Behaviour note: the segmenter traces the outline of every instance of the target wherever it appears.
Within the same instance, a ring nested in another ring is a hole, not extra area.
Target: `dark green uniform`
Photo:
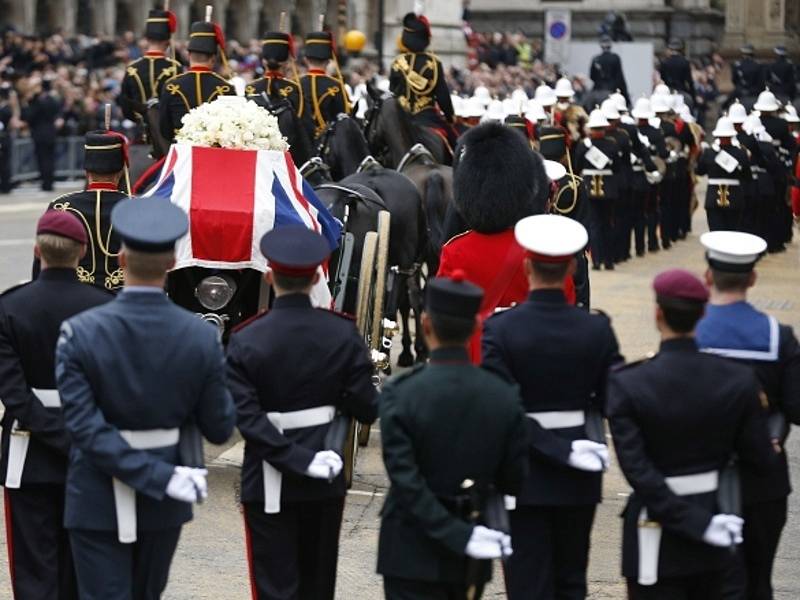
[[[470,365],[466,349],[457,347],[433,350],[429,365],[392,379],[385,386],[380,398],[380,417],[384,461],[391,485],[382,515],[377,571],[384,576],[387,598],[465,597],[468,563],[465,550],[474,526],[466,518],[471,508],[463,496],[462,481],[473,480],[478,491],[493,488],[496,492],[513,495],[519,492],[528,469],[526,424],[517,390],[496,376]],[[490,571],[488,560],[480,578],[487,581]]]
[[[305,101],[302,109],[298,113],[313,140],[323,133],[329,123],[334,120],[339,114],[348,112],[348,106],[347,93],[338,80],[327,75],[324,70],[311,68],[308,73],[300,78],[301,94]]]
[[[266,71],[263,77],[255,81],[246,87],[246,96],[259,96],[264,92],[272,103],[289,100],[298,116],[303,112],[304,108],[303,95],[301,89],[295,81],[284,77],[280,71]]]
[[[150,100],[159,98],[165,82],[182,73],[183,67],[179,62],[169,58],[163,52],[147,52],[143,57],[129,64],[126,70],[126,74],[122,82],[118,102],[126,118],[135,121],[140,118],[144,118],[147,108],[147,104]]]
[[[186,72],[165,83],[160,102],[160,126],[162,134],[167,140],[174,140],[175,134],[182,127],[181,120],[190,110],[224,95],[235,95],[235,88],[226,80],[206,67],[193,66]]]

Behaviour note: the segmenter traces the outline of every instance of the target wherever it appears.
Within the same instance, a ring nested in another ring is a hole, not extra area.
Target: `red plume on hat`
[[[216,40],[218,45],[224,53],[226,46],[226,42],[224,34],[220,26],[216,23],[214,23],[213,26]]]
[[[296,57],[296,47],[294,37],[292,34],[288,34],[288,47],[290,56],[295,57]]]
[[[128,138],[123,134],[115,131],[107,130],[105,134],[119,139],[122,147],[123,160],[125,165],[129,165]]]
[[[174,34],[177,30],[177,18],[174,12],[170,11],[166,11],[167,15],[168,23],[168,27],[171,34]]]

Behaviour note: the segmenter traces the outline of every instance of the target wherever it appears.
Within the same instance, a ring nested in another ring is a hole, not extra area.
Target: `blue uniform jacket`
[[[65,524],[67,528],[110,531],[117,527],[112,487],[112,476],[137,490],[138,529],[144,531],[176,527],[192,519],[191,505],[166,498],[165,490],[178,459],[178,446],[152,450],[135,450],[123,440],[118,431],[179,428],[193,418],[201,432],[210,442],[219,444],[227,440],[234,428],[235,414],[232,398],[226,386],[223,351],[215,329],[173,303],[161,292],[126,291],[104,306],[85,312],[63,323],[56,353],[56,377],[61,396],[66,427],[73,441],[67,477]]]
[[[590,313],[567,304],[563,291],[546,289],[532,292],[526,302],[488,319],[484,327],[482,353],[483,367],[519,385],[525,412],[568,411],[585,410],[593,406],[604,412],[606,379],[611,365],[622,361],[616,339],[607,317]],[[521,505],[581,505],[598,503],[601,499],[601,474],[580,471],[566,465],[572,440],[587,438],[584,426],[552,430],[542,436],[531,419],[529,426],[531,445],[531,465],[530,474],[517,501]],[[553,449],[560,443],[564,449],[560,454]]]

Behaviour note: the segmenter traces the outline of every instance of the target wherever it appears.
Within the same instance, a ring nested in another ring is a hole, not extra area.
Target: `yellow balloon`
[[[358,30],[350,30],[345,34],[344,46],[348,52],[360,52],[365,47],[367,40],[366,34]]]

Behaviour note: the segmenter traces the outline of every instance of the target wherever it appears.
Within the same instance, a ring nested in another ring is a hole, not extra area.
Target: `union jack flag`
[[[211,268],[249,268],[266,271],[266,262],[258,247],[262,236],[274,228],[290,225],[303,225],[320,233],[326,238],[332,251],[338,246],[341,226],[320,201],[309,184],[303,179],[288,152],[240,150],[173,145],[170,149],[156,184],[145,196],[164,198],[181,207],[189,215],[190,231],[176,246],[176,269],[192,266]]]

